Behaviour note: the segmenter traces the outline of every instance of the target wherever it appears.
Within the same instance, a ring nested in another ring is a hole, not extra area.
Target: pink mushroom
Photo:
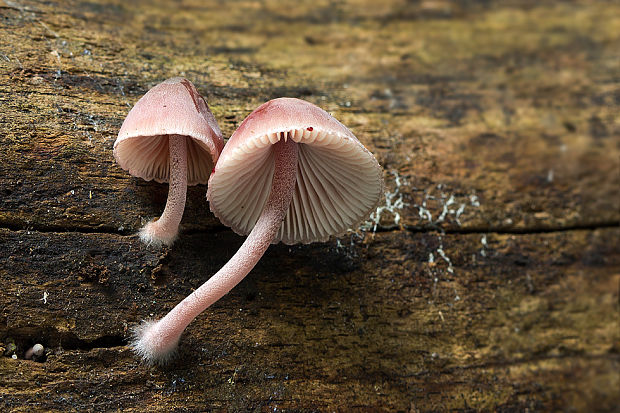
[[[114,145],[114,156],[119,165],[133,175],[149,181],[170,182],[168,198],[164,211],[160,218],[150,222],[140,230],[140,237],[144,243],[158,245],[162,244],[171,245],[177,236],[185,205],[187,185],[206,184],[223,147],[224,143],[220,129],[206,102],[190,81],[179,77],[169,79],[152,88],[133,107],[124,121]]]
[[[279,98],[263,104],[247,117],[232,136],[225,147],[210,179],[207,195],[211,209],[220,220],[241,235],[250,234],[235,255],[218,272],[158,321],[144,322],[136,331],[132,347],[148,363],[164,363],[176,348],[182,332],[194,318],[238,284],[256,264],[271,243],[281,241],[288,244],[322,241],[355,227],[375,209],[383,191],[382,170],[374,157],[347,128],[323,110],[308,102],[291,98]]]

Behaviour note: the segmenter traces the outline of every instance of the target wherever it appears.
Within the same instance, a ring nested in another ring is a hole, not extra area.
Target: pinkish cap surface
[[[290,207],[274,242],[282,241],[287,244],[326,241],[330,235],[340,235],[350,228],[354,229],[376,209],[383,192],[383,176],[381,168],[374,157],[345,126],[322,109],[308,102],[292,98],[278,98],[261,105],[244,120],[227,143],[211,176],[207,195],[212,212],[225,224],[241,235],[246,235],[252,230],[265,204],[270,191],[274,165],[272,144],[289,137],[299,144],[297,181]]]
[[[177,77],[166,80],[149,90],[133,107],[123,123],[114,146],[114,156],[119,165],[133,175],[149,181],[169,182],[169,162],[168,135],[180,135],[189,137],[187,146],[188,160],[188,185],[206,183],[224,145],[224,141],[217,123],[208,106],[193,84],[186,79]]]

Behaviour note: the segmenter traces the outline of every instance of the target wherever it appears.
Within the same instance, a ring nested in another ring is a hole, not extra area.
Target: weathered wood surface
[[[620,317],[618,310],[620,267],[620,6],[612,2],[452,2],[448,1],[244,2],[47,2],[0,1],[0,134],[4,158],[0,166],[0,347],[17,345],[15,361],[10,350],[0,360],[0,411],[289,410],[293,411],[568,410],[615,410],[620,402]],[[153,85],[176,74],[190,78],[207,98],[226,137],[251,110],[271,97],[296,96],[315,102],[349,125],[385,168],[387,196],[375,219],[346,237],[323,244],[272,247],[250,276],[191,325],[183,337],[179,357],[167,368],[142,367],[125,346],[128,329],[143,318],[161,315],[215,272],[242,242],[209,213],[203,186],[191,188],[179,242],[169,249],[146,248],[133,235],[144,221],[161,213],[168,188],[132,178],[116,166],[110,152],[118,129],[130,106]],[[45,362],[23,361],[23,351],[37,341],[48,348]]]

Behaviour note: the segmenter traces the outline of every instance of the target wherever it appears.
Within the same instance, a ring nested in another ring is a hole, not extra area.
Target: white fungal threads
[[[443,235],[438,235],[439,244],[435,251],[429,253],[428,263],[431,268],[436,268],[440,259],[444,261],[447,265],[446,271],[454,276],[455,271],[450,257],[446,254],[444,250],[443,239]],[[439,278],[435,272],[433,271],[434,276],[433,277],[434,289],[436,289],[439,281]],[[438,256],[438,260],[436,260],[435,254],[436,252]]]
[[[433,281],[433,290],[437,288],[442,270],[451,275],[455,275],[455,269],[451,258],[445,251],[443,241],[444,231],[440,224],[453,222],[461,226],[461,218],[468,207],[480,208],[480,203],[475,193],[463,196],[446,193],[444,184],[440,183],[430,190],[425,190],[420,204],[411,205],[417,209],[419,218],[423,221],[422,225],[430,225],[437,228],[438,234],[438,247],[428,253],[428,261]],[[407,181],[399,175],[397,170],[389,171],[393,177],[393,190],[384,192],[385,204],[380,206],[371,214],[369,219],[361,227],[361,231],[371,231],[375,233],[383,218],[387,214],[391,214],[393,218],[393,226],[399,226],[401,219],[401,210],[410,204],[404,202],[402,188],[407,185]],[[461,298],[455,289],[454,300],[458,302]],[[339,239],[336,248],[344,248]],[[436,218],[432,211],[440,210]],[[438,190],[439,194],[433,194],[433,189]]]
[[[133,328],[129,345],[136,354],[148,365],[158,364],[163,365],[167,363],[176,353],[180,335],[174,339],[166,341],[166,336],[160,330],[157,325],[157,320],[145,320]]]
[[[407,184],[406,180],[400,176],[396,170],[390,171],[394,178],[395,189],[392,191],[386,191],[384,194],[385,204],[378,206],[376,210],[370,215],[369,219],[361,225],[362,232],[370,230],[375,233],[381,221],[382,217],[386,212],[393,216],[393,225],[398,226],[400,225],[401,218],[400,211],[409,204],[404,202],[401,187]]]
[[[483,257],[486,257],[486,252],[485,248],[487,247],[487,235],[485,234],[483,235],[482,236],[481,241],[482,247],[480,251],[480,255]]]
[[[438,190],[439,194],[435,195],[432,190],[425,190],[421,203],[411,205],[418,210],[418,216],[424,222],[437,227],[438,231],[439,246],[433,251],[429,253],[428,263],[436,266],[439,260],[443,261],[447,266],[445,270],[450,274],[454,274],[455,270],[450,258],[446,253],[443,246],[443,237],[444,231],[439,224],[453,222],[460,226],[462,225],[460,219],[468,207],[480,208],[480,203],[475,193],[463,196],[445,193],[445,184],[439,183],[434,189]],[[393,215],[395,227],[400,225],[401,217],[400,213],[403,208],[410,205],[403,200],[403,194],[401,190],[408,182],[399,175],[397,170],[391,171],[395,188],[391,191],[386,191],[384,195],[385,204],[380,206],[370,215],[370,219],[361,226],[361,231],[371,231],[375,233],[385,213]],[[431,210],[440,210],[439,214],[435,219]],[[439,282],[439,278],[435,275],[434,280],[435,285]],[[337,247],[341,247],[340,240]]]
[[[436,185],[435,189],[439,191],[438,195],[433,194],[432,190],[424,191],[425,194],[422,200],[421,204],[414,204],[413,206],[418,209],[418,214],[421,219],[433,225],[437,225],[444,222],[455,222],[458,226],[462,225],[460,219],[468,206],[478,208],[480,205],[477,195],[475,193],[465,196],[464,201],[461,196],[444,192],[445,186],[441,183]],[[441,208],[441,212],[435,220],[430,210],[431,206]]]
[[[440,183],[433,188],[440,192],[437,195],[433,193],[433,189],[424,191],[424,196],[420,204],[414,204],[413,207],[417,208],[420,219],[429,224],[436,227],[439,233],[437,236],[438,240],[438,245],[436,249],[429,253],[428,265],[432,268],[437,269],[440,261],[443,261],[443,267],[448,274],[455,275],[455,270],[451,258],[445,251],[443,242],[444,230],[441,226],[442,223],[447,223],[452,222],[460,226],[462,225],[460,219],[468,207],[480,208],[480,201],[475,193],[463,196],[446,193],[444,184]],[[439,275],[436,270],[432,270],[433,280],[433,288],[436,289],[440,280]],[[441,210],[435,219],[431,210]],[[454,300],[458,301],[461,299],[456,289]],[[486,245],[486,237],[483,237],[483,246]]]
[[[428,191],[424,190],[424,196],[420,204],[412,204],[413,207],[418,209],[418,215],[420,219],[427,222],[432,225],[438,225],[445,222],[455,222],[458,226],[462,225],[460,218],[465,212],[467,207],[473,207],[478,208],[480,205],[477,195],[474,193],[467,195],[465,200],[454,194],[448,194],[444,192],[444,185],[440,183],[435,188],[441,192],[438,195],[434,195],[432,190]],[[393,175],[394,190],[385,192],[384,196],[385,204],[380,206],[370,215],[369,219],[361,225],[361,230],[375,232],[380,224],[383,217],[387,214],[393,215],[393,226],[399,226],[401,222],[401,210],[411,204],[404,202],[403,194],[400,189],[408,184],[406,180],[398,174],[398,171],[393,170],[389,172]],[[439,208],[442,210],[436,218],[434,218],[431,209]]]

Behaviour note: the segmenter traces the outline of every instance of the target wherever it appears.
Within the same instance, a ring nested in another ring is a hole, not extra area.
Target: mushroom
[[[249,235],[235,255],[212,277],[182,301],[160,320],[144,322],[136,329],[132,347],[148,363],[165,363],[176,348],[182,332],[194,318],[238,284],[256,264],[271,243],[283,242],[289,244],[325,241],[332,235],[338,235],[358,225],[376,208],[383,191],[382,170],[374,157],[346,127],[322,109],[308,102],[292,98],[278,98],[263,104],[246,118],[228,141],[210,178],[207,196],[212,212],[225,224],[241,235]]]
[[[167,202],[161,217],[146,224],[139,232],[141,240],[148,244],[171,245],[176,238],[185,206],[187,185],[206,184],[224,144],[221,132],[207,104],[191,82],[186,79],[178,77],[166,80],[149,90],[132,108],[124,121],[114,144],[114,157],[120,166],[134,176],[143,178],[147,181],[170,182]]]
[[[39,359],[44,355],[45,351],[44,347],[42,344],[36,343],[38,344],[35,344],[25,352],[24,359],[35,359],[35,360]]]

